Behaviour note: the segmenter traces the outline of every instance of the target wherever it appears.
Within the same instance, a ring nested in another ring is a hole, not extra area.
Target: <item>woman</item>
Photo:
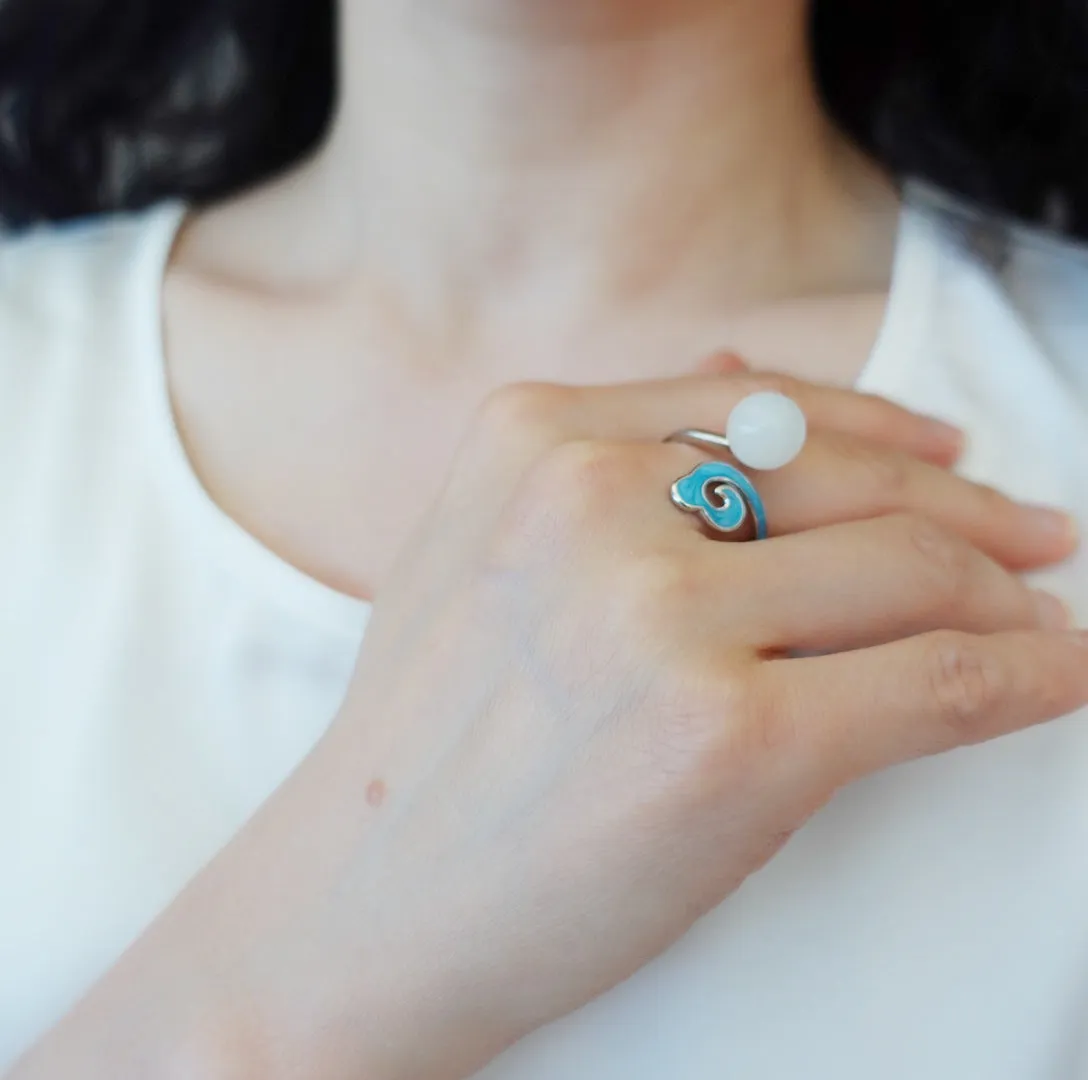
[[[149,203],[139,212],[15,235],[0,250],[0,545],[4,600],[0,657],[0,1057],[16,1080],[104,1077],[542,1079],[1088,1076],[1088,735],[1073,714],[1088,701],[1088,639],[1071,625],[1088,600],[1072,517],[1088,512],[1086,257],[1072,245],[1000,220],[999,211],[1085,220],[1074,80],[1085,28],[1073,4],[997,5],[970,20],[906,3],[869,16],[838,0],[560,0],[341,0],[336,118],[315,148],[273,179],[213,200],[305,149],[321,125],[320,28],[301,1],[280,16],[157,4],[154,19],[105,0],[82,22],[40,3],[6,9],[5,200],[13,222]],[[663,441],[682,428],[721,431],[736,405],[764,387],[783,389],[805,411],[811,435],[796,462],[753,476],[772,538],[724,544],[668,497],[672,485],[710,461],[703,448]],[[898,189],[888,171],[917,172],[989,207],[987,215]],[[809,19],[815,13],[823,94],[812,77]]]

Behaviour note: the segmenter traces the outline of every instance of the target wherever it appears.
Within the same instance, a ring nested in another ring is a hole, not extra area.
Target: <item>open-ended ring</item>
[[[711,455],[715,460],[708,461],[674,483],[670,493],[673,504],[684,512],[699,515],[712,531],[724,537],[738,535],[751,522],[751,539],[762,540],[769,535],[766,511],[758,491],[748,476],[737,467],[719,459],[724,452],[752,469],[766,471],[782,468],[796,458],[803,448],[807,437],[805,416],[793,400],[775,392],[760,392],[743,399],[731,413],[725,436],[699,429],[686,429],[673,433],[664,441],[689,445]]]

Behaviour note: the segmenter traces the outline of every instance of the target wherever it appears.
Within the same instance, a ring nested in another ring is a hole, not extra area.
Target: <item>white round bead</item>
[[[740,401],[730,415],[726,433],[733,455],[743,464],[753,469],[763,471],[779,469],[793,461],[803,449],[807,436],[807,423],[803,412],[793,400],[777,392],[766,391],[753,394]]]

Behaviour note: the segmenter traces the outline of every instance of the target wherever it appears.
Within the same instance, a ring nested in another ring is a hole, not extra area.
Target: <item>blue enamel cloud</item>
[[[711,527],[720,532],[731,533],[741,529],[751,513],[755,523],[756,539],[764,539],[767,535],[767,524],[765,511],[759,495],[751,481],[739,470],[722,462],[708,462],[676,482],[672,490],[673,501],[681,508],[700,515]]]

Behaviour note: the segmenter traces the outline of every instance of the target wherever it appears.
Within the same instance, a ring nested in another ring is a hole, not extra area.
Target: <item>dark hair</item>
[[[171,195],[202,203],[246,186],[298,159],[321,139],[335,97],[332,0],[0,0],[0,217],[23,222],[141,206]],[[814,62],[825,99],[835,118],[863,147],[898,175],[920,177],[992,210],[1063,225],[1088,236],[1088,3],[1077,0],[812,0]]]

